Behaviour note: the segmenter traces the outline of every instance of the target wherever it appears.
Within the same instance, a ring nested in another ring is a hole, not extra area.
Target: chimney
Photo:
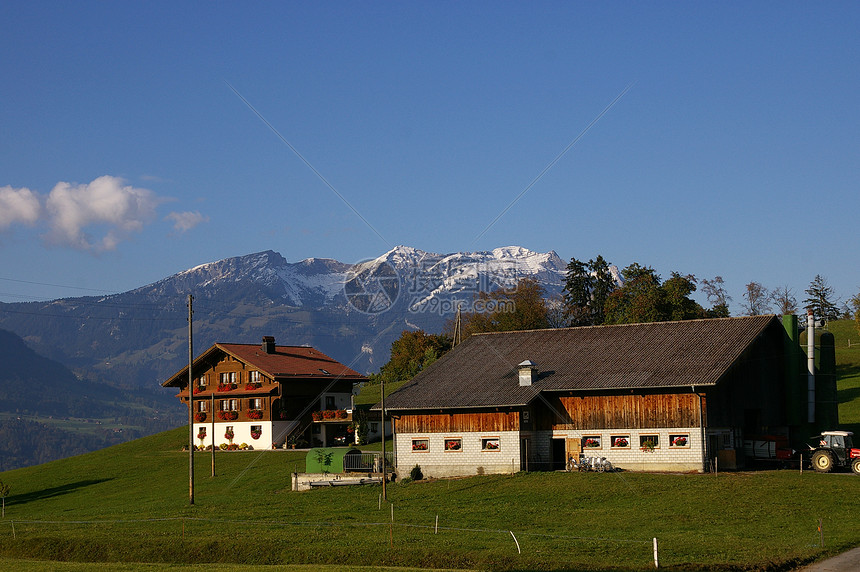
[[[272,336],[263,336],[262,341],[262,350],[267,354],[275,354],[275,338]]]
[[[529,360],[526,360],[517,365],[518,369],[519,386],[531,386],[533,381],[536,379],[536,375],[537,369],[536,364]]]

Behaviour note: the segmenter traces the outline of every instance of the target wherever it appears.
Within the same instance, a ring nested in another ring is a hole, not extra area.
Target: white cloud
[[[27,188],[16,189],[9,186],[0,187],[0,231],[4,230],[16,223],[33,224],[38,221],[41,214],[42,208],[38,195]]]
[[[170,212],[165,218],[165,220],[172,220],[174,223],[174,230],[181,232],[185,232],[192,229],[200,224],[204,222],[208,222],[209,218],[197,211],[191,212],[185,211],[187,212]]]
[[[98,178],[87,184],[70,184],[62,181],[54,187],[47,198],[46,205],[50,230],[46,237],[49,242],[97,252],[114,250],[119,242],[133,233],[140,232],[145,224],[154,220],[156,207],[165,200],[149,190],[125,185],[123,179],[106,175]],[[101,237],[93,238],[91,229],[94,225],[100,228]]]

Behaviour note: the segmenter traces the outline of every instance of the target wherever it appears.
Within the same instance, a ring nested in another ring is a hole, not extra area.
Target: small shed
[[[305,472],[314,474],[323,473],[344,473],[344,459],[347,455],[354,454],[361,455],[361,450],[353,448],[313,448],[308,451],[306,458],[306,465]]]

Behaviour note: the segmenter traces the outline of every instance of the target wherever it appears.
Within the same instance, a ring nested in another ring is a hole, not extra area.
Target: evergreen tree
[[[605,323],[605,305],[607,299],[614,289],[615,283],[609,268],[609,262],[599,255],[594,259],[590,259],[586,264],[573,257],[568,265],[564,291],[564,298],[566,309],[566,316],[570,324],[574,326],[591,325],[599,325]]]
[[[592,283],[586,264],[572,257],[567,266],[567,271],[564,289],[564,299],[567,319],[572,326],[588,325],[590,321],[590,311]]]
[[[837,305],[832,299],[835,291],[829,285],[826,279],[820,275],[816,275],[809,287],[804,291],[810,296],[803,301],[805,309],[812,309],[815,316],[823,319],[826,321],[838,319],[839,315],[839,310]]]

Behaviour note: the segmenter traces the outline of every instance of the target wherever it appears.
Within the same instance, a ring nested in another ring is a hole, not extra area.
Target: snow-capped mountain
[[[193,294],[195,353],[218,341],[257,343],[263,335],[274,335],[279,344],[312,345],[359,371],[374,371],[387,361],[391,343],[405,330],[419,328],[438,333],[460,306],[467,313],[477,292],[513,287],[521,278],[530,277],[542,283],[549,297],[562,291],[566,265],[555,252],[539,253],[514,245],[489,251],[438,254],[400,245],[374,259],[356,264],[316,258],[291,263],[272,250],[203,264],[129,292],[98,298],[71,298],[52,301],[3,305],[12,311],[0,312],[0,326],[25,338],[38,351],[75,369],[79,375],[103,379],[124,387],[153,387],[180,369],[187,360],[187,294]]]

